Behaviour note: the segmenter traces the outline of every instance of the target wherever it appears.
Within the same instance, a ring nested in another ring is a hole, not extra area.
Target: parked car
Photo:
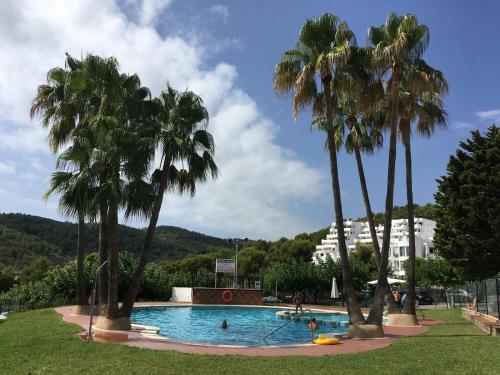
[[[419,305],[432,305],[434,301],[432,296],[429,292],[425,291],[419,291],[417,294],[417,300]]]
[[[448,298],[452,298],[455,302],[464,303],[472,302],[474,297],[470,292],[469,294],[466,290],[460,289],[451,289],[451,288],[447,290]]]
[[[266,303],[280,303],[282,302],[281,299],[280,299],[275,296],[267,296],[263,298],[263,302]]]

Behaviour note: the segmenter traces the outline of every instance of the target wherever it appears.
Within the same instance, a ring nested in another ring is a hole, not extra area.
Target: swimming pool
[[[286,310],[282,308],[232,306],[170,306],[166,307],[142,307],[134,308],[132,315],[132,323],[160,327],[159,335],[180,342],[217,345],[248,346],[282,345],[305,344],[311,342],[311,333],[308,329],[307,324],[309,316],[308,311],[304,315],[304,321],[294,320],[264,341],[264,337],[287,321],[277,316],[275,312]],[[312,316],[317,319],[320,328],[314,332],[315,337],[320,333],[334,333],[338,334],[347,333],[347,314],[330,312],[319,312],[313,310]],[[228,329],[220,329],[222,320],[228,320]]]

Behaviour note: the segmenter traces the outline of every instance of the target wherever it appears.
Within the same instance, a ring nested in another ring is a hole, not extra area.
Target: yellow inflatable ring
[[[313,341],[314,344],[321,345],[335,345],[340,344],[340,340],[338,338],[334,337],[327,337],[323,334],[320,334],[318,338],[314,340]]]

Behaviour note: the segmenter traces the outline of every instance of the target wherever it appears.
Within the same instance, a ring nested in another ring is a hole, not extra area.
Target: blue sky
[[[159,223],[180,226],[214,235],[261,237],[271,239],[324,227],[334,220],[327,155],[323,149],[324,135],[309,131],[309,114],[305,113],[293,122],[291,115],[291,99],[276,99],[272,90],[272,71],[282,51],[293,47],[299,30],[305,19],[330,11],[348,22],[360,45],[365,45],[368,26],[382,24],[390,11],[416,14],[420,22],[429,26],[431,38],[425,57],[428,63],[444,72],[450,84],[450,94],[445,98],[450,121],[448,130],[439,132],[430,140],[413,137],[414,195],[417,203],[431,203],[436,186],[435,179],[444,174],[447,160],[471,129],[484,129],[500,117],[498,62],[500,31],[496,26],[500,5],[497,1],[468,2],[446,1],[376,1],[236,1],[144,0],[103,1],[91,0],[58,4],[50,14],[44,7],[21,1],[7,5],[0,19],[0,45],[9,57],[0,64],[0,177],[0,211],[32,213],[60,219],[55,198],[46,203],[40,200],[55,159],[46,151],[43,132],[36,121],[29,121],[26,114],[37,84],[43,83],[45,72],[53,66],[62,65],[65,50],[77,55],[89,52],[117,56],[125,71],[137,72],[154,93],[159,92],[167,79],[180,89],[188,88],[201,94],[210,110],[212,130],[217,144],[222,175],[219,181],[200,187],[197,198],[167,197]],[[339,164],[345,216],[355,218],[364,214],[353,157],[341,152]],[[384,203],[387,154],[385,147],[373,156],[365,157],[365,167],[374,210],[381,211]],[[399,148],[395,204],[405,204],[403,150]],[[144,222],[132,221],[131,225],[144,226]]]

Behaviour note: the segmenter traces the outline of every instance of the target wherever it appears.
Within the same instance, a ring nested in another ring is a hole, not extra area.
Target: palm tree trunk
[[[109,247],[108,270],[108,296],[106,314],[107,319],[115,319],[119,317],[118,302],[118,270],[119,266],[118,231],[118,208],[116,203],[111,203],[109,206],[108,222],[109,230]]]
[[[77,294],[76,305],[88,305],[88,302],[86,290],[86,286],[84,272],[84,248],[83,244],[84,240],[85,228],[84,216],[81,214],[79,214],[78,221],[78,229],[77,252]]]
[[[167,186],[170,166],[170,158],[166,157],[163,165],[161,177],[151,216],[146,235],[138,266],[133,276],[126,294],[119,314],[123,317],[130,317],[135,300],[136,299],[143,276],[145,268],[149,260],[153,238],[154,238],[156,227],[163,200],[165,190]]]
[[[398,64],[394,64],[393,71],[389,84],[389,93],[391,101],[389,120],[390,128],[390,141],[389,146],[388,169],[385,210],[383,239],[377,286],[373,303],[368,318],[368,322],[374,324],[382,324],[384,301],[384,297],[387,290],[388,258],[390,246],[390,238],[392,222],[395,170],[397,134],[397,120],[399,109],[399,93],[400,71]]]
[[[371,237],[375,256],[377,267],[380,267],[381,256],[380,253],[380,248],[377,235],[370,202],[364,171],[361,154],[359,147],[355,146],[354,150],[356,159],[357,166],[363,198],[367,216],[369,227]],[[398,308],[393,295],[388,284],[387,286],[386,295],[389,313],[393,313],[400,312]]]
[[[405,152],[406,172],[407,207],[408,217],[409,245],[408,276],[407,274],[408,286],[408,290],[406,300],[403,311],[406,314],[416,315],[415,302],[416,295],[415,286],[416,282],[415,278],[416,274],[416,251],[415,240],[414,217],[413,192],[412,191],[412,167],[411,150],[410,137],[409,133],[404,141]]]
[[[331,80],[331,76],[327,76],[322,80],[326,109],[327,124],[328,128],[327,133],[327,141],[330,159],[330,163],[332,180],[332,185],[335,214],[338,239],[338,244],[343,280],[343,286],[349,318],[349,323],[354,325],[363,324],[365,320],[357,300],[352,280],[352,276],[348,260],[348,256],[345,238],[339,178],[338,171],[336,148],[335,140],[333,132],[333,115],[330,86]]]
[[[99,238],[99,266],[108,260],[108,210],[106,205],[100,208]],[[108,289],[108,276],[107,267],[103,267],[99,273],[98,278],[98,298],[101,314],[105,311],[104,309],[107,303]]]

